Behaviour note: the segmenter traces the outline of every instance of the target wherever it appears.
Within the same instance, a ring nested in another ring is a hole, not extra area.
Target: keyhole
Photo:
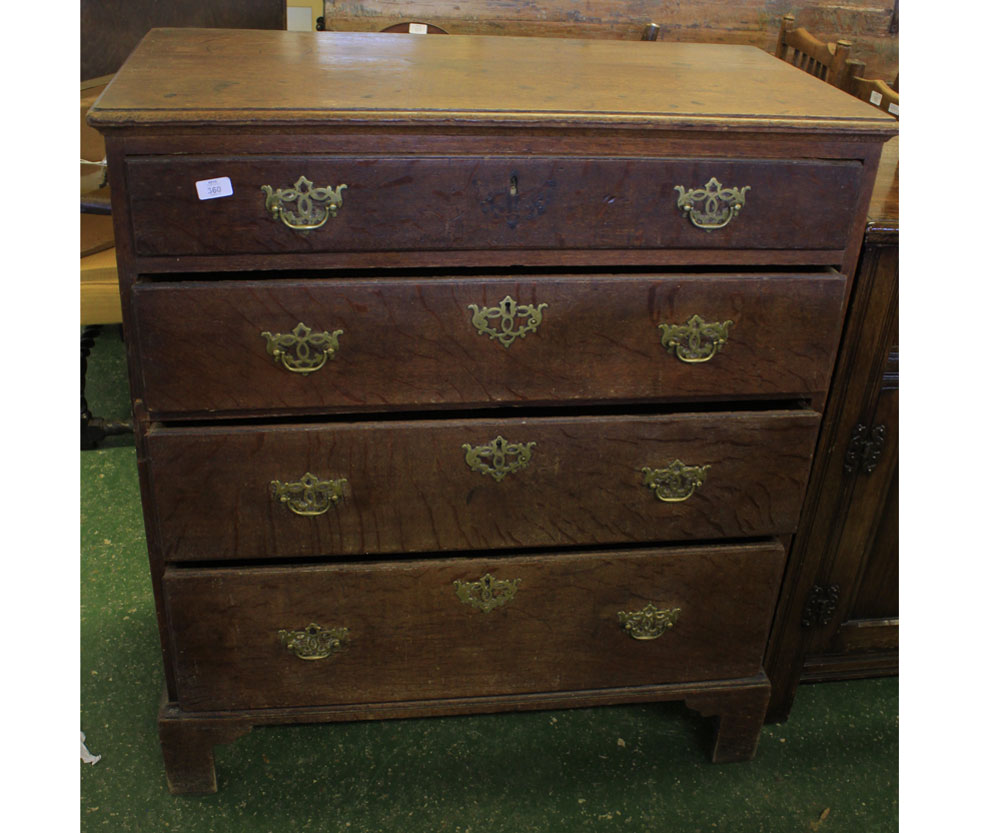
[[[509,192],[511,196],[517,196],[518,190],[518,183],[516,175],[512,175],[510,179],[510,183]]]

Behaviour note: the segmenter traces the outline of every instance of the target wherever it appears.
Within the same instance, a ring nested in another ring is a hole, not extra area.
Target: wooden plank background
[[[661,26],[659,40],[751,44],[773,53],[782,15],[794,13],[797,23],[822,40],[849,39],[853,44],[851,55],[867,64],[866,77],[892,81],[898,71],[898,32],[893,0],[816,0],[810,3],[773,0],[538,0],[325,0],[324,14],[327,31],[379,31],[390,25],[410,21],[434,24],[453,34],[493,34],[638,40],[645,25],[651,21]]]

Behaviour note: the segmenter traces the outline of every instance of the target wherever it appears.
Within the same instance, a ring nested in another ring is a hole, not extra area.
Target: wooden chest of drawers
[[[89,114],[107,142],[146,528],[167,675],[159,729],[170,786],[176,792],[215,790],[212,745],[234,739],[256,725],[678,699],[720,722],[713,760],[742,760],[754,754],[770,690],[761,663],[790,540],[796,528],[852,274],[881,143],[895,131],[895,121],[753,48],[508,38],[153,30]]]

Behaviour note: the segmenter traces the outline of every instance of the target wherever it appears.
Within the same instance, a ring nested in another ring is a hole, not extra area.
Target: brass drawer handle
[[[680,185],[673,186],[679,194],[677,205],[688,217],[693,225],[704,230],[713,230],[725,227],[736,217],[745,203],[746,193],[751,186],[723,188],[720,182],[713,176],[703,187],[689,190]],[[701,208],[697,207],[695,203],[702,203]]]
[[[335,480],[322,480],[308,472],[296,481],[287,482],[276,480],[271,481],[270,487],[273,498],[295,514],[302,516],[316,516],[324,514],[335,504],[344,499],[347,480],[342,478]]]
[[[341,330],[316,332],[300,321],[291,333],[272,333],[268,331],[261,332],[261,336],[266,339],[266,351],[270,355],[287,370],[305,375],[316,371],[323,367],[329,358],[333,357],[339,348],[339,336],[345,331]]]
[[[337,211],[343,204],[342,191],[347,189],[348,185],[317,187],[303,175],[297,181],[293,187],[273,189],[269,184],[260,187],[265,194],[265,207],[274,219],[279,220],[289,228],[298,231],[309,231],[322,227],[331,216],[336,217]]]
[[[721,322],[707,322],[695,313],[685,324],[663,324],[657,325],[662,332],[661,343],[669,352],[673,352],[680,361],[687,363],[699,363],[709,361],[722,348],[729,338],[729,328],[733,323],[732,319]]]
[[[480,307],[474,304],[467,305],[473,312],[471,323],[480,335],[488,335],[491,340],[498,340],[506,349],[518,338],[525,338],[528,333],[536,332],[542,320],[542,310],[548,306],[546,302],[537,305],[520,304],[508,295],[495,307]],[[499,330],[488,322],[499,319]],[[516,319],[525,319],[522,323],[515,328]]]
[[[688,499],[698,487],[703,485],[710,465],[698,466],[689,466],[676,459],[665,468],[652,469],[648,467],[642,467],[643,485],[653,490],[659,500],[666,502],[680,502]]]
[[[468,604],[486,613],[504,604],[514,597],[521,579],[497,579],[488,572],[482,577],[475,581],[467,581],[457,580],[453,582],[458,597],[463,603]]]
[[[673,627],[680,613],[681,608],[658,608],[652,603],[648,603],[642,610],[629,612],[619,611],[617,615],[620,624],[629,636],[638,640],[651,640],[660,637],[669,629]]]
[[[475,446],[465,443],[461,446],[465,452],[465,461],[472,471],[492,476],[497,483],[507,475],[526,467],[532,456],[532,449],[537,442],[519,443],[510,443],[500,435],[487,444]]]
[[[285,646],[301,660],[320,660],[345,649],[349,629],[345,627],[337,627],[327,628],[311,622],[304,630],[291,630],[279,629],[278,634],[280,639]]]

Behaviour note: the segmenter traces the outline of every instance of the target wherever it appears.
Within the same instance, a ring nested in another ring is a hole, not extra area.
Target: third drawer
[[[383,554],[751,537],[795,532],[820,414],[804,411],[783,411],[361,422],[261,426],[153,427],[146,438],[160,549],[168,562],[361,554]]]
[[[271,414],[331,411],[615,401],[685,401],[807,394],[825,390],[838,341],[845,279],[833,270],[812,273],[479,277],[154,282],[135,287],[134,302],[146,408],[154,418],[250,413]]]

